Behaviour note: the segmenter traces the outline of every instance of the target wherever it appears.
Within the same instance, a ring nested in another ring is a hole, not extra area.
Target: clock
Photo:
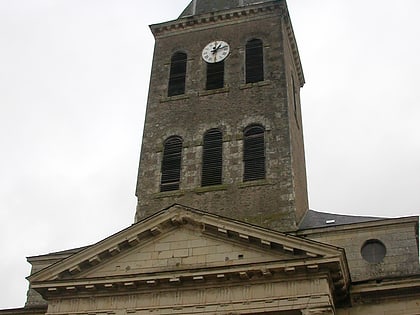
[[[222,41],[214,41],[212,42],[211,42],[205,46],[202,52],[202,58],[208,63],[215,63],[223,61],[229,54],[230,50],[229,46],[226,42]]]

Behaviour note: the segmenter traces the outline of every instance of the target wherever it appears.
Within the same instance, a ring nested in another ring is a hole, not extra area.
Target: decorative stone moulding
[[[232,285],[247,282],[252,284],[268,280],[277,282],[290,281],[291,277],[299,279],[307,278],[310,272],[312,278],[328,279],[336,297],[341,298],[348,295],[349,277],[344,252],[339,248],[324,245],[290,235],[261,228],[181,206],[175,205],[100,242],[84,249],[64,260],[47,268],[39,273],[29,277],[32,287],[48,300],[49,296],[56,297],[60,296],[89,295],[92,290],[100,294],[110,294],[114,290],[121,292],[146,292],[153,287],[170,290],[181,283],[186,286],[217,284],[220,281],[229,281]],[[93,271],[110,261],[126,255],[132,250],[139,251],[142,247],[160,239],[165,233],[169,233],[177,229],[187,229],[201,234],[202,237],[238,245],[243,244],[246,248],[271,253],[271,260],[263,262],[247,260],[239,253],[234,264],[226,264],[225,259],[218,264],[193,268],[180,265],[177,270],[158,270],[152,273],[147,270],[129,274],[124,273],[115,275],[88,277]]]
[[[83,262],[79,263],[60,273],[57,279],[67,279],[74,275],[82,272],[107,261],[113,257],[136,246],[141,246],[142,243],[150,241],[150,239],[163,233],[169,228],[176,226],[185,225],[189,224],[198,227],[205,234],[217,236],[223,235],[229,239],[236,240],[248,243],[264,248],[271,248],[275,250],[293,255],[298,255],[298,257],[306,256],[309,258],[314,258],[321,257],[321,255],[310,251],[304,250],[280,243],[277,241],[255,237],[255,236],[229,229],[224,226],[220,227],[216,225],[201,221],[191,216],[186,215],[182,216],[175,216],[164,222],[147,230],[146,233],[141,233],[124,240],[120,243],[114,245],[108,249],[87,259]]]
[[[155,37],[169,36],[173,32],[178,32],[182,30],[188,31],[193,28],[196,29],[201,26],[205,28],[207,24],[214,23],[220,21],[229,21],[233,23],[237,20],[245,16],[248,17],[252,17],[264,13],[268,14],[277,10],[280,16],[284,17],[287,35],[291,44],[291,48],[297,71],[301,88],[304,85],[305,81],[299,55],[298,49],[289,15],[286,10],[282,5],[276,4],[268,5],[266,3],[259,6],[255,6],[245,7],[235,11],[230,11],[223,13],[215,12],[201,15],[185,17],[172,21],[160,24],[151,25],[151,30]]]
[[[126,277],[122,277],[94,279],[88,279],[89,283],[86,284],[87,279],[63,281],[42,285],[42,287],[34,286],[44,297],[53,296],[69,296],[85,292],[87,295],[91,291],[101,292],[105,294],[114,290],[121,292],[129,292],[146,291],[153,287],[158,286],[163,289],[170,288],[174,285],[180,284],[191,285],[194,283],[223,281],[229,281],[235,283],[246,281],[253,282],[260,282],[260,280],[269,278],[273,281],[290,281],[290,277],[301,277],[308,272],[318,272],[318,277],[331,277],[332,284],[337,298],[344,297],[347,295],[347,285],[346,281],[341,274],[340,263],[331,259],[319,259],[317,264],[305,263],[300,260],[265,263],[260,263],[248,265],[239,265],[228,268],[224,267],[207,268],[204,270],[187,270],[179,271],[175,277],[171,272],[162,273],[157,273],[152,276],[148,274],[142,274]]]
[[[285,11],[280,5],[272,5],[268,6],[267,5],[263,6],[250,8],[241,8],[241,10],[235,11],[229,11],[224,13],[220,12],[214,12],[206,14],[194,16],[190,16],[186,17],[176,20],[160,24],[156,24],[151,26],[152,31],[155,36],[161,35],[167,32],[175,31],[179,31],[181,29],[187,29],[194,26],[217,22],[217,21],[221,21],[238,19],[244,16],[250,16],[255,15],[260,13],[271,12],[275,10],[279,10],[281,15],[283,15]]]

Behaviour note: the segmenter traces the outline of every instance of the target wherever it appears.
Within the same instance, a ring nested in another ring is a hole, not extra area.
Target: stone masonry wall
[[[314,240],[341,247],[345,249],[353,283],[354,282],[392,277],[398,277],[416,274],[420,274],[418,245],[416,237],[416,228],[412,222],[405,222],[397,224],[392,220],[390,221],[381,221],[385,224],[377,224],[367,227],[344,228],[339,226],[324,232],[311,234],[306,237]],[[363,259],[361,253],[361,249],[364,243],[371,239],[380,240],[386,247],[386,254],[382,262],[378,263],[370,263]]]
[[[294,230],[296,226],[296,183],[303,185],[306,193],[306,178],[294,180],[293,176],[307,176],[301,171],[294,171],[291,159],[291,150],[296,148],[295,156],[304,156],[303,144],[292,147],[290,141],[288,96],[285,69],[295,69],[285,63],[284,43],[288,41],[282,26],[284,7],[278,9],[226,21],[209,22],[204,25],[157,36],[154,56],[137,186],[138,205],[136,219],[149,215],[173,204],[177,203],[226,216],[281,230]],[[243,129],[253,123],[262,124],[266,129],[266,180],[243,182]],[[223,185],[200,187],[201,175],[202,137],[210,128],[220,128],[223,133]],[[174,134],[183,138],[182,165],[180,191],[159,193],[163,141]],[[202,47],[214,40],[223,40],[229,43],[232,52],[225,62],[225,87],[220,90],[205,91],[206,64],[201,57]],[[245,43],[252,38],[262,39],[264,46],[265,80],[257,83],[244,84]],[[177,51],[182,51],[188,54],[186,89],[185,96],[166,97],[171,55]],[[289,56],[287,63],[293,62]],[[307,210],[301,209],[300,214]],[[302,141],[300,136],[296,141]]]

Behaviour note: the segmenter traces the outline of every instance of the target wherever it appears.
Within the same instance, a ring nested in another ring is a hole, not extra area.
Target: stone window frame
[[[377,239],[369,239],[364,242],[360,250],[361,255],[363,259],[369,263],[373,264],[377,264],[382,262],[385,257],[387,253],[387,249],[384,243],[381,241]]]
[[[175,135],[167,138],[164,142],[163,147],[164,145],[161,166],[161,171],[160,192],[165,192],[170,191],[179,190],[181,175],[182,158],[183,140],[180,136]]]
[[[223,59],[222,61],[215,63],[206,63],[206,90],[214,90],[224,88],[225,82],[225,63]]]
[[[243,162],[244,166],[243,180],[244,182],[257,180],[261,180],[266,178],[266,169],[265,138],[266,130],[264,126],[260,124],[251,124],[246,127],[243,131]]]
[[[169,78],[168,82],[168,86],[167,97],[171,97],[185,94],[186,86],[187,62],[188,54],[182,51],[177,51],[172,54],[171,58]]]
[[[222,185],[223,155],[223,134],[221,130],[217,128],[212,128],[205,132],[203,139],[202,166],[201,183],[201,187],[211,186],[216,185]]]
[[[259,82],[264,81],[265,74],[264,67],[264,44],[262,39],[254,37],[248,40],[245,45],[245,84]]]

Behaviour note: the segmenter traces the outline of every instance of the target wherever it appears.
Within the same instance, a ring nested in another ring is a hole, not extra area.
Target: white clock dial
[[[223,60],[228,56],[230,52],[230,48],[228,44],[226,42],[222,41],[214,41],[205,46],[202,52],[202,58],[208,63],[215,63],[219,62]]]

